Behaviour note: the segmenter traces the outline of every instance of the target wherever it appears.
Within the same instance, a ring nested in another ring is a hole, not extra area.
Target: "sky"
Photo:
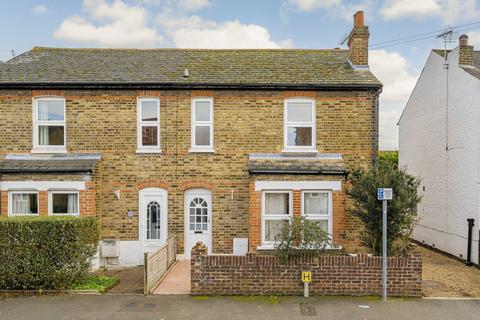
[[[448,46],[453,48],[460,33],[468,33],[471,45],[480,46],[480,0],[247,0],[49,0],[24,0],[18,1],[0,0],[0,60],[5,61],[36,46],[73,47],[120,47],[149,48],[166,47],[199,48],[324,48],[344,47],[339,44],[351,29],[353,20],[352,15],[358,10],[364,10],[366,23],[370,29],[370,70],[385,84],[380,100],[380,148],[384,150],[396,150],[398,146],[398,133],[397,122],[432,48],[443,48],[445,41],[434,36],[449,26],[458,31]],[[427,33],[415,42],[411,36]],[[407,37],[406,41],[388,42]]]

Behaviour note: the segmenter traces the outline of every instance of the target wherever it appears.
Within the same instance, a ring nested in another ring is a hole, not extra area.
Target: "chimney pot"
[[[354,27],[359,26],[359,27],[364,26],[364,12],[362,11],[357,11],[354,15]]]
[[[459,38],[459,42],[460,46],[467,46],[468,44],[468,35],[464,34],[462,34]]]

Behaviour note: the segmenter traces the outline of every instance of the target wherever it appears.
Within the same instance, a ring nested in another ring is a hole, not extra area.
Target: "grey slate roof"
[[[270,87],[281,86],[346,87],[371,87],[378,88],[382,85],[369,70],[355,70],[348,61],[348,51],[339,49],[323,50],[288,49],[226,49],[222,50],[202,49],[78,49],[36,47],[0,65],[0,88],[15,84],[24,84],[51,86],[55,84],[68,87],[77,84],[89,84],[93,86],[112,84],[119,86],[127,84],[179,87],[208,86],[259,86]],[[189,76],[184,76],[184,68],[188,68]]]
[[[347,170],[341,154],[318,154],[314,156],[291,155],[273,154],[250,154],[249,159],[248,168],[250,173],[273,173],[296,174],[336,174],[343,175],[347,173]]]
[[[7,173],[33,173],[64,172],[91,172],[93,168],[101,158],[101,154],[54,154],[42,155],[20,154],[7,154],[0,162],[0,172]]]

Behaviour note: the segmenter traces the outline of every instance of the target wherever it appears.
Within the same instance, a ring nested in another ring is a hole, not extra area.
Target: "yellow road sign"
[[[302,282],[305,283],[310,283],[312,280],[312,273],[309,271],[302,271]]]

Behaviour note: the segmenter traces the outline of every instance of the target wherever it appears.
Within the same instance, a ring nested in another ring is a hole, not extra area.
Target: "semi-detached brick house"
[[[320,221],[336,243],[352,249],[358,244],[359,223],[346,212],[345,183],[347,172],[356,166],[367,167],[374,163],[377,151],[378,101],[381,84],[368,69],[368,27],[363,25],[363,12],[355,14],[354,25],[348,41],[349,50],[293,50],[82,49],[35,48],[0,65],[0,128],[1,214],[6,216],[29,215],[95,215],[101,220],[103,239],[118,239],[119,258],[107,262],[131,265],[142,262],[143,253],[161,245],[169,235],[177,234],[179,249],[188,259],[192,245],[202,240],[213,253],[242,253],[271,247],[277,227],[282,219],[301,214]]]

